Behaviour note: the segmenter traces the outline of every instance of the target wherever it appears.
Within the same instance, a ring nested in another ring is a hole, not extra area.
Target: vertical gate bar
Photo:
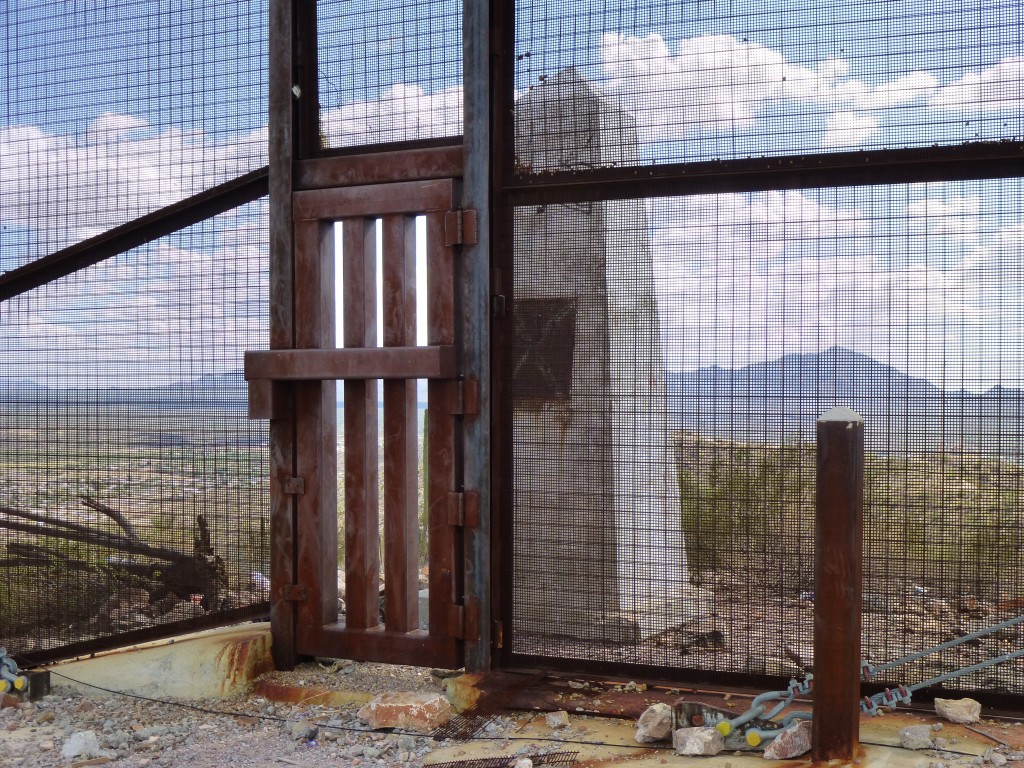
[[[269,78],[268,99],[269,113],[268,134],[269,156],[269,270],[270,292],[269,345],[271,349],[287,349],[294,346],[293,325],[293,243],[291,199],[295,156],[294,101],[292,96],[294,31],[292,0],[269,0]],[[269,426],[270,514],[269,536],[271,595],[270,619],[273,640],[272,651],[275,667],[284,670],[292,669],[299,659],[295,643],[296,606],[285,597],[285,588],[295,580],[295,507],[293,497],[283,492],[283,477],[294,473],[294,448],[295,424],[293,411],[284,418],[272,419]]]
[[[454,414],[456,393],[453,381],[429,380],[428,385],[428,446],[427,469],[429,558],[429,630],[431,635],[452,635],[454,629],[448,625],[453,605],[461,599],[461,557],[455,557],[461,550],[461,534],[448,522],[448,496],[455,490],[456,454]],[[455,345],[454,248],[444,246],[444,212],[433,212],[426,215],[427,339],[429,345]]]
[[[817,475],[815,537],[814,657],[815,667],[812,737],[812,757],[815,762],[834,760],[853,761],[859,737],[860,652],[862,585],[862,526],[864,469],[863,420],[855,411],[840,407],[826,412],[817,421]]]
[[[296,389],[296,472],[304,481],[305,489],[298,497],[298,583],[306,587],[308,596],[298,607],[298,625],[319,626],[337,621],[337,469],[336,386],[334,381],[297,382]],[[335,243],[333,222],[299,221],[295,224],[296,348],[318,349],[334,347],[334,275]]]
[[[385,625],[388,630],[408,632],[418,628],[418,576],[417,505],[418,471],[417,428],[417,382],[413,379],[384,381],[384,533]],[[403,215],[388,215],[382,219],[382,265],[383,341],[385,346],[410,346],[416,343],[415,258],[415,218]]]
[[[511,128],[512,100],[512,62],[515,43],[503,23],[503,8],[513,14],[513,0],[463,0],[464,147],[465,152],[462,206],[478,211],[478,241],[462,248],[458,277],[460,342],[465,376],[479,381],[479,415],[463,418],[460,437],[463,444],[462,482],[479,493],[479,517],[477,527],[464,531],[463,553],[465,604],[476,608],[477,626],[468,631],[464,648],[466,670],[472,673],[492,668],[491,619],[498,617],[494,610],[500,603],[500,583],[492,569],[492,547],[498,548],[493,516],[497,505],[492,502],[492,460],[496,476],[501,473],[500,454],[492,452],[491,409],[494,378],[491,374],[492,355],[491,316],[492,179],[503,179],[500,132]],[[498,71],[509,73],[504,79]]]
[[[366,629],[379,625],[379,577],[380,565],[379,542],[378,441],[377,380],[348,380],[344,382],[345,476],[345,548],[346,626],[353,629]],[[375,347],[377,343],[376,278],[376,225],[372,218],[354,218],[343,221],[343,341],[346,348]]]

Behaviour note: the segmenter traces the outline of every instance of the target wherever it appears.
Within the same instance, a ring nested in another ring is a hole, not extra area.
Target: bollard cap
[[[847,407],[841,406],[837,406],[822,414],[817,420],[818,423],[827,422],[833,422],[854,423],[863,424],[863,417],[855,411]]]

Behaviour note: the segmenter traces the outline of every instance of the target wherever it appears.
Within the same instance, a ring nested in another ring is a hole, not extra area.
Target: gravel
[[[0,766],[15,768],[74,767],[109,764],[112,768],[189,766],[193,768],[279,766],[338,766],[422,768],[424,757],[444,744],[418,734],[370,732],[356,715],[359,705],[313,706],[272,702],[248,692],[228,699],[181,702],[184,706],[123,696],[92,697],[62,688],[54,677],[55,693],[37,702],[0,710]],[[372,692],[438,689],[437,677],[424,669],[344,662],[340,664],[305,664],[288,673],[270,673],[276,682]]]

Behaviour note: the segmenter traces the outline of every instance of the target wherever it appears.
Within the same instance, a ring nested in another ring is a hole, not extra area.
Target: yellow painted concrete
[[[62,662],[49,666],[52,687],[70,687],[91,695],[103,695],[105,690],[159,698],[197,699],[225,697],[248,685],[259,675],[273,668],[269,623],[261,622],[214,629],[166,640],[152,642],[109,651],[90,657]]]

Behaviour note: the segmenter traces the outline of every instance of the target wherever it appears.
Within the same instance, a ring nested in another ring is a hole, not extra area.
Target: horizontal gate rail
[[[0,301],[6,300],[160,238],[242,205],[268,195],[268,168],[264,167],[172,204],[20,267],[0,275]]]
[[[247,379],[303,380],[378,379],[438,378],[443,379],[452,378],[457,374],[454,346],[446,345],[429,347],[399,347],[283,350],[246,352],[245,375]]]

